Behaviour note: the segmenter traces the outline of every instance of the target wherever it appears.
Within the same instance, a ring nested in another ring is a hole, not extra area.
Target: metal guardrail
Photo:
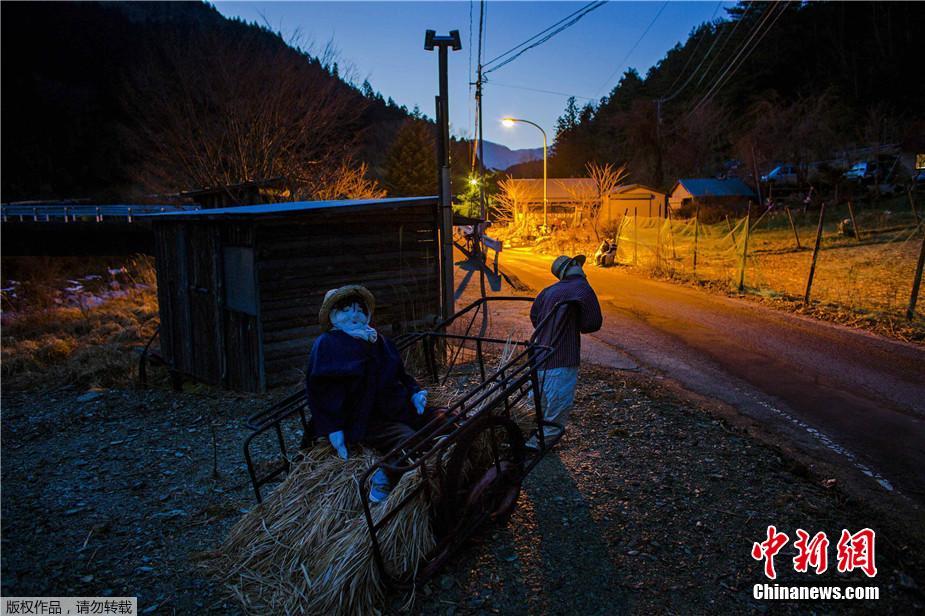
[[[177,212],[203,209],[198,205],[136,204],[122,205],[35,204],[0,204],[0,214],[3,222],[60,222],[101,223],[107,221],[133,223],[136,216],[168,212]]]

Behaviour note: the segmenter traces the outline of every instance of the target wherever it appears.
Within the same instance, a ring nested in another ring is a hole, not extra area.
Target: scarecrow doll
[[[428,394],[405,369],[401,358],[394,344],[369,325],[376,300],[370,291],[359,285],[349,285],[326,292],[319,315],[322,333],[314,342],[308,363],[306,386],[315,437],[326,437],[342,459],[348,459],[348,444],[365,444],[385,454],[407,439],[432,418],[434,410],[426,406]],[[386,499],[398,477],[390,477],[380,468],[373,476],[369,498],[371,502],[380,502]]]

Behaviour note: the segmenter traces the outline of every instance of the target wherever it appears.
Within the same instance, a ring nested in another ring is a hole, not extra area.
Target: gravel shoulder
[[[795,528],[826,531],[831,539],[843,529],[878,529],[877,578],[871,582],[860,573],[813,576],[792,572],[790,544],[777,557],[782,584],[879,585],[878,612],[903,613],[924,607],[922,534],[883,526],[875,514],[833,486],[827,487],[799,464],[693,404],[679,399],[660,383],[646,376],[584,366],[569,431],[559,446],[529,475],[516,511],[506,527],[487,530],[439,577],[420,590],[414,609],[419,614],[745,612],[762,611],[772,606],[751,600],[751,586],[762,581],[761,564],[749,557],[752,542],[762,540],[769,523],[793,536]],[[239,515],[253,503],[241,452],[244,417],[272,400],[194,388],[188,392],[120,390],[3,392],[2,590],[4,595],[136,595],[146,613],[236,612],[236,605],[222,603],[220,590],[200,564],[199,554],[216,548]],[[828,612],[868,611],[875,606],[864,603],[781,603],[772,608],[795,612],[818,608]]]

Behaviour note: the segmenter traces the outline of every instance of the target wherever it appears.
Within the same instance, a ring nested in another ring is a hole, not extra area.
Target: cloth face
[[[344,308],[332,310],[330,314],[330,318],[333,329],[342,331],[355,338],[368,341],[366,342],[376,342],[378,335],[376,330],[368,325],[370,317],[364,310],[359,302],[355,302]]]

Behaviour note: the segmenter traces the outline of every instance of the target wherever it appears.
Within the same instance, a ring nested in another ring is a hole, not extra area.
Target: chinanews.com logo
[[[753,585],[753,598],[761,600],[862,600],[879,599],[879,586],[787,586],[776,584],[761,583]],[[854,533],[843,528],[835,550],[836,561],[835,568],[840,573],[849,573],[858,570],[869,578],[874,578],[877,574],[875,547],[875,532],[868,527]],[[793,569],[798,573],[809,573],[811,569],[818,577],[829,569],[829,550],[830,542],[825,532],[817,532],[813,535],[802,529],[796,529],[796,538],[793,543],[796,553],[792,560]],[[774,560],[791,539],[785,532],[779,532],[775,526],[769,525],[765,541],[753,543],[751,557],[757,561],[762,561],[764,575],[771,581],[778,579]]]

